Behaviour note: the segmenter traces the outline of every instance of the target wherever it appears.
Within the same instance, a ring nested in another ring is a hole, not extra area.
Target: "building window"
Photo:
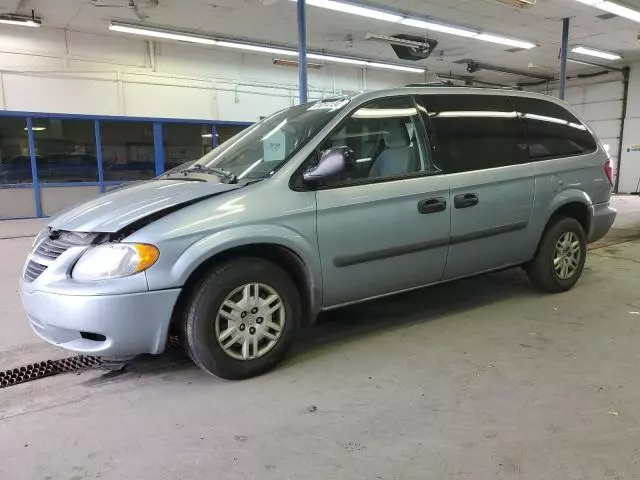
[[[190,124],[166,123],[163,126],[163,134],[165,165],[165,170],[169,170],[189,161],[198,159],[213,149],[212,125]]]
[[[218,138],[218,144],[221,144],[232,138],[234,136],[242,131],[248,127],[245,126],[217,126]]]
[[[98,162],[96,153],[94,121],[88,120],[73,120],[50,118],[33,118],[33,130],[37,169],[39,181],[45,183],[80,182],[98,182]]]
[[[32,179],[28,141],[28,137],[26,127],[26,119],[17,117],[0,117],[0,186],[9,184],[32,183]]]
[[[149,179],[155,176],[155,163],[153,126],[152,122],[126,122],[100,121],[102,155],[105,181],[128,181]]]

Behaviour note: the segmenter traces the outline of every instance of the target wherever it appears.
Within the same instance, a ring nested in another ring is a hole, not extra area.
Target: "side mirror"
[[[355,163],[353,151],[348,147],[343,146],[339,147],[333,147],[322,152],[318,164],[303,171],[303,179],[305,183],[318,184],[331,179],[341,173],[355,168]]]

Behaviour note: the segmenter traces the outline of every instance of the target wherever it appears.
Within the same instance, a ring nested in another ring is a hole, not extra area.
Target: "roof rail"
[[[404,85],[404,87],[446,87],[465,88],[488,89],[508,90],[521,91],[523,87],[515,86],[511,86],[495,84],[479,85],[459,85],[455,84],[450,81],[441,81],[443,82],[423,83],[416,83]],[[482,83],[479,80],[478,83]]]

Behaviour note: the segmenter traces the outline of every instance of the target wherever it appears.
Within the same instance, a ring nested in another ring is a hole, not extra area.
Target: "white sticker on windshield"
[[[329,101],[320,101],[312,105],[308,110],[333,110],[338,109],[342,107],[348,103],[349,99],[339,99],[341,100]]]
[[[284,132],[279,131],[271,134],[263,140],[263,154],[264,162],[280,162],[285,159],[286,151],[286,137]]]

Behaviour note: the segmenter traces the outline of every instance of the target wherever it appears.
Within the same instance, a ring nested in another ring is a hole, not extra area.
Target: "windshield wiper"
[[[205,167],[200,164],[194,164],[185,171],[193,171],[205,173],[212,173],[216,175],[220,178],[223,183],[228,183],[230,184],[237,183],[238,179],[234,174],[226,170],[215,167]]]
[[[180,180],[183,181],[189,181],[206,182],[206,180],[201,178],[184,177]],[[175,174],[179,172],[172,172],[174,173],[160,177],[157,178],[157,180],[173,180],[175,179],[170,177]]]
[[[238,182],[237,176],[232,173],[223,169],[218,168],[214,167],[205,167],[200,164],[195,164],[186,168],[172,173],[172,175],[183,174],[181,175],[187,176],[191,172],[195,172],[209,174],[214,174],[218,176],[223,183],[233,184]]]

